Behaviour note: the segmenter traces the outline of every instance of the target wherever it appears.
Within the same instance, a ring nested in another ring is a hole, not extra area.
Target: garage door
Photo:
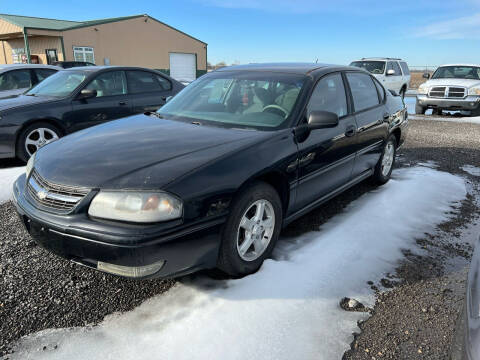
[[[196,78],[196,58],[195,54],[174,53],[170,53],[170,76],[179,81],[194,81]]]

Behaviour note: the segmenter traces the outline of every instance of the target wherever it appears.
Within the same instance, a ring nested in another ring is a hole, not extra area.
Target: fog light
[[[166,261],[161,261],[148,265],[137,267],[132,267],[112,264],[104,262],[98,261],[97,265],[97,269],[103,271],[114,274],[126,277],[137,278],[148,276],[153,274],[159,271],[163,266]]]

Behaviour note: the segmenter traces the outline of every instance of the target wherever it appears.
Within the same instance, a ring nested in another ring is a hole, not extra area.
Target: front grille
[[[441,98],[445,97],[445,95],[446,87],[432,87],[432,88],[429,95],[432,97],[441,97]]]
[[[432,87],[429,93],[430,98],[431,97],[438,98],[457,98],[455,99],[464,98],[466,95],[466,89],[462,87],[454,87],[438,86],[436,87]]]
[[[89,193],[90,189],[78,187],[55,184],[43,179],[34,169],[30,177],[27,188],[30,196],[35,202],[45,207],[66,212],[70,211]]]

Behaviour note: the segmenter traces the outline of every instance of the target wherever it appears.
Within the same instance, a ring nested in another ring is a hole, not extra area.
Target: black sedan
[[[142,68],[122,67],[92,67],[74,68],[60,71],[51,76],[22,95],[0,101],[0,158],[18,157],[25,161],[42,146],[57,139],[62,136],[88,127],[135,114],[157,110],[164,104],[167,97],[174,95],[185,87],[182,84],[159,72]]]
[[[394,96],[368,73],[358,68],[312,64],[267,64],[225,68],[205,75],[187,87],[156,113],[137,115],[78,132],[40,149],[28,163],[26,173],[14,183],[14,197],[17,210],[29,232],[39,244],[62,257],[102,271],[135,278],[178,276],[201,269],[217,267],[231,276],[242,276],[256,271],[272,251],[282,227],[367,177],[382,185],[389,180],[398,146],[405,140],[407,126],[407,113],[400,97]]]

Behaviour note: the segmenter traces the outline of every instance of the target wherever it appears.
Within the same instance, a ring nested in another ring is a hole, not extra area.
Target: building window
[[[86,62],[95,63],[94,56],[94,49],[91,47],[76,47],[76,45],[73,49],[74,53],[74,60],[77,61],[82,61]]]

